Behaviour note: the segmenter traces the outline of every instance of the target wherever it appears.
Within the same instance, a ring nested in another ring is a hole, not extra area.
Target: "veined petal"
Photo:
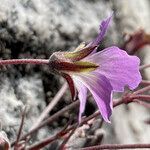
[[[94,54],[85,58],[84,60],[86,61],[90,61],[94,63],[98,63],[100,66],[96,71],[108,78],[110,82],[113,87],[113,90],[116,91],[123,91],[125,86],[127,85],[132,90],[136,88],[139,84],[141,81],[141,76],[139,70],[139,66],[140,62],[139,58],[135,56],[131,56],[127,54],[124,50],[118,49],[120,48],[113,46],[115,47],[110,47],[100,52]]]
[[[100,26],[99,30],[100,28],[100,32],[96,38],[97,39],[95,39],[88,45],[99,45],[99,44],[102,40],[108,28],[110,22],[112,18],[113,13],[112,12],[111,16],[110,16],[106,19],[101,22]]]
[[[84,113],[86,102],[87,94],[87,90],[86,85],[85,87],[83,83],[82,85],[82,83],[77,77],[73,77],[74,82],[78,92],[78,97],[80,101],[79,116],[78,121],[79,119],[79,123],[81,123],[81,118],[83,111]]]
[[[87,87],[92,94],[98,106],[100,112],[103,118],[106,122],[110,122],[110,120],[109,119],[112,113],[112,91],[113,89],[108,79],[104,76],[96,72],[95,72],[88,74],[81,74],[78,76],[83,84]]]

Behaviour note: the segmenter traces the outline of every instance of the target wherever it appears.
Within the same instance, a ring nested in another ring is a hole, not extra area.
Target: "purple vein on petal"
[[[80,73],[79,77],[81,81],[89,90],[92,94],[98,106],[100,112],[102,116],[105,121],[110,123],[110,121],[109,119],[112,113],[112,90],[113,90],[111,85],[108,79],[104,76],[98,73],[93,71],[93,72],[90,73],[92,74],[83,74],[81,75]]]
[[[132,90],[136,88],[139,84],[141,81],[141,75],[139,71],[139,66],[140,62],[139,58],[135,56],[131,56],[127,54],[124,50],[119,49],[118,47],[113,46],[108,48],[100,52],[94,54],[85,58],[85,61],[88,61],[99,64],[100,67],[96,70],[98,72],[106,77],[110,82],[112,86],[114,91],[124,91],[124,86],[130,86],[128,87]]]
[[[78,97],[80,101],[79,116],[78,121],[79,119],[79,123],[81,123],[81,118],[83,111],[84,113],[86,102],[87,94],[87,90],[86,85],[85,87],[83,83],[82,85],[82,82],[76,77],[73,78],[73,79],[78,92]]]

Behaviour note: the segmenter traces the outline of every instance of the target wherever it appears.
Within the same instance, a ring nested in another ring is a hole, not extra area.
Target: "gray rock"
[[[44,1],[36,0],[30,0],[32,1],[27,0],[15,1],[7,0],[2,2],[2,4],[0,7],[0,20],[1,24],[4,23],[7,25],[0,29],[0,38],[8,40],[8,39],[12,42],[20,41],[29,46],[36,51],[42,48],[42,46],[47,50],[68,50],[68,48],[72,48],[78,44],[83,41],[88,41],[95,37],[97,33],[99,24],[102,18],[106,17],[112,13],[111,7],[111,3],[103,1],[94,1],[94,2],[83,0],[84,1],[76,0],[78,1],[69,0],[65,1],[55,0],[42,0]],[[115,36],[115,31],[114,33],[112,29],[111,31]],[[103,10],[105,6],[105,12]],[[115,40],[115,38],[112,39]]]
[[[36,121],[36,119],[45,106],[44,96],[42,83],[38,76],[34,75],[35,76],[22,78],[18,80],[16,86],[15,90],[8,78],[3,78],[3,82],[1,82],[0,99],[0,107],[1,105],[0,114],[0,120],[2,128],[8,133],[9,137],[11,140],[16,138],[16,134],[18,131],[21,120],[21,115],[23,110],[25,106],[27,107],[25,120],[24,124],[24,128],[23,130],[27,132]],[[41,132],[41,136],[40,139],[42,137],[42,133]]]

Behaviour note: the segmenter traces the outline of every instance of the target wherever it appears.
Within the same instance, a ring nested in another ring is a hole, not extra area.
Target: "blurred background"
[[[71,51],[81,43],[85,41],[87,42],[95,38],[98,33],[100,22],[114,11],[114,15],[110,27],[104,39],[99,47],[99,50],[114,45],[119,47],[123,47],[129,35],[139,31],[142,28],[144,33],[150,34],[150,0],[66,0],[0,0],[0,59],[25,58],[49,58],[52,53],[56,51]],[[47,67],[43,66],[26,65],[10,66],[0,67],[0,120],[1,130],[5,131],[9,139],[13,141],[16,137],[21,118],[21,112],[25,105],[27,106],[26,120],[24,126],[24,133],[27,132],[45,107],[52,99],[65,81],[60,76],[52,75],[49,71]],[[72,138],[68,144],[80,147],[103,143],[146,143],[150,142],[150,124],[146,123],[150,118],[150,108],[146,108],[138,104],[133,103],[133,104],[118,106],[114,111],[111,119],[112,123],[108,124],[104,123],[102,128],[100,128],[100,117],[95,121],[94,125],[90,128],[87,126],[83,127],[85,135],[77,135]],[[66,114],[50,125],[42,129],[36,134],[31,142],[37,141],[55,133],[68,122],[69,115],[66,111]],[[150,64],[150,45],[146,44],[139,49],[135,54],[139,56],[141,60],[141,64]],[[71,103],[69,90],[66,93],[53,110],[50,115],[51,115],[70,103]],[[89,102],[86,109],[85,115],[91,115],[96,109],[95,105]],[[146,69],[143,73],[143,79],[150,80],[150,70]],[[73,115],[77,115],[78,110],[74,110]],[[103,137],[101,142],[101,137]]]

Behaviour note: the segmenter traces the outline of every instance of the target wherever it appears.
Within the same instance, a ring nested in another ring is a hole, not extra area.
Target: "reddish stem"
[[[133,95],[141,94],[142,93],[146,92],[150,90],[150,86],[147,86],[145,87],[134,92],[133,91]]]
[[[68,87],[66,83],[62,86],[62,87],[57,93],[54,98],[53,98],[49,104],[43,111],[39,117],[33,125],[30,130],[31,131],[40,125],[40,124],[44,119],[47,115],[48,117],[48,115],[52,109],[53,107],[54,109],[54,107],[58,102],[65,92],[67,88]]]
[[[137,149],[141,148],[140,149],[146,148],[150,148],[150,144],[108,144],[104,145],[99,145],[85,148],[81,148],[81,150],[93,150],[108,149],[112,149],[110,150],[115,149],[135,149],[139,148]]]
[[[49,64],[49,60],[47,59],[11,59],[7,60],[0,60],[0,65],[4,65],[15,64],[13,65],[18,64]],[[140,65],[140,70],[150,67],[150,64],[146,64],[141,66]]]
[[[32,134],[44,126],[50,123],[55,120],[60,116],[66,112],[66,111],[70,111],[72,109],[76,107],[78,107],[79,103],[79,100],[76,101],[65,107],[50,117],[42,122],[39,126],[33,129],[26,134],[22,137],[19,139],[22,140],[26,138],[30,135]],[[11,146],[12,145],[13,146],[15,142],[12,142]]]
[[[15,64],[13,65],[20,64],[37,64],[35,65],[40,64],[49,64],[49,60],[47,59],[11,59],[9,60],[0,60],[0,65],[6,65]]]
[[[76,122],[75,124],[71,126],[67,129],[62,132],[62,130],[59,135],[59,133],[52,137],[50,137],[46,138],[39,142],[27,148],[27,150],[34,150],[38,148],[42,148],[47,145],[54,141],[55,140],[61,137],[62,137],[70,131],[75,129],[73,128],[76,128],[77,124]],[[81,126],[85,123],[93,118],[94,118],[99,115],[99,111],[95,113],[88,117],[84,118],[79,126]],[[114,108],[115,107],[124,103],[124,102],[122,99],[118,101],[114,104]],[[75,102],[74,103],[75,105]]]
[[[142,80],[140,84],[142,85],[146,85],[144,86],[149,85],[150,85],[150,81],[144,80]]]
[[[39,150],[47,145],[56,139],[58,135],[55,136],[51,138],[47,138],[44,142],[42,141],[37,144],[33,145],[26,149],[27,150]]]
[[[55,140],[63,136],[69,132],[69,131],[74,129],[75,128],[77,124],[75,122],[75,124],[71,126],[63,132],[61,132],[61,135],[58,134],[52,137],[49,137],[40,142],[35,144],[36,145],[32,145],[30,148],[29,146],[27,150],[36,150],[33,148],[39,148],[40,146],[40,149],[42,145],[43,147],[49,144]],[[80,125],[81,126],[87,122],[88,121],[92,119],[93,118],[97,117],[99,115],[99,111],[97,112],[96,112],[90,116],[83,119]],[[116,107],[124,103],[124,99],[121,99],[117,101],[113,104],[113,107]],[[130,102],[134,102],[134,100],[133,100],[134,98],[132,100],[132,97],[131,97],[132,101]],[[128,145],[130,146],[132,144]],[[107,149],[112,149],[110,148],[109,148]],[[141,96],[140,94],[139,96]],[[129,148],[131,148],[129,147],[127,147]],[[105,149],[104,147],[103,149]],[[132,148],[132,145],[131,147]]]
[[[150,101],[150,95],[133,95],[135,96],[131,96],[131,98],[136,99],[138,99],[146,101]]]
[[[141,66],[140,65],[140,70],[145,69],[149,67],[150,67],[150,64],[146,64]]]
[[[135,99],[134,102],[136,102],[140,105],[144,106],[144,107],[149,109],[150,108],[150,104],[137,99]]]
[[[14,148],[14,150],[17,150],[18,149],[18,145],[20,138],[23,127],[24,123],[24,121],[26,113],[26,105],[23,111],[20,125],[18,133],[16,142]]]

